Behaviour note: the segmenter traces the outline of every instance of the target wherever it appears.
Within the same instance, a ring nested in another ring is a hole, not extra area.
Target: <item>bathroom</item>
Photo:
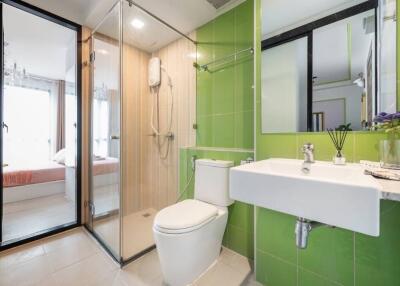
[[[400,172],[400,114],[399,67],[396,8],[398,0],[307,0],[303,1],[275,0],[102,0],[92,1],[1,0],[2,26],[1,150],[0,223],[0,285],[263,285],[270,286],[369,285],[400,286]]]

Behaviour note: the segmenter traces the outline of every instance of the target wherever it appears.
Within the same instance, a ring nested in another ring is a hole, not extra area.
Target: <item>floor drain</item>
[[[146,218],[152,215],[149,213],[144,213],[146,214],[141,215]]]

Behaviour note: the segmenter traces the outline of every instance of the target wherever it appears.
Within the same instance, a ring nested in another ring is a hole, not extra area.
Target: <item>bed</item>
[[[3,202],[7,203],[30,199],[58,194],[66,192],[68,187],[68,178],[75,176],[75,168],[66,166],[52,161],[34,165],[16,166],[7,166],[3,167]],[[117,178],[117,172],[119,168],[118,159],[114,158],[103,158],[105,159],[93,161],[93,165],[94,185],[100,185],[114,183]],[[74,190],[74,185],[71,186]]]

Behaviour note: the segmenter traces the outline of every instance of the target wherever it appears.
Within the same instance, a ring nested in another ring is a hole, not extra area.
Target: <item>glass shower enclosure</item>
[[[119,263],[123,264],[140,256],[154,248],[152,225],[157,211],[175,202],[178,197],[178,162],[179,148],[195,143],[195,132],[192,128],[195,113],[196,75],[194,64],[197,53],[193,34],[185,35],[131,1],[121,0],[115,3],[91,34],[91,56],[91,136],[89,173],[90,177],[89,200],[89,219],[87,226],[94,236]]]

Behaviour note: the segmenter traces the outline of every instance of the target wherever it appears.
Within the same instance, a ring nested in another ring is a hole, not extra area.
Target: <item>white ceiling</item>
[[[16,62],[18,67],[26,69],[26,72],[37,75],[53,79],[65,79],[67,70],[67,55],[68,49],[75,46],[76,40],[76,33],[69,29],[25,12],[10,6],[4,4],[3,24],[4,22],[4,39],[8,44],[5,51],[5,62],[7,69]]]
[[[135,0],[135,2],[180,31],[186,34],[205,24],[220,14],[245,1],[246,0],[233,0],[217,10],[209,3],[205,0]],[[93,28],[100,22],[116,1],[116,0],[33,0],[24,0],[27,2],[41,8],[80,24]],[[137,45],[143,49],[152,52],[157,48],[167,44],[178,37],[176,33],[172,32],[146,15],[141,17],[147,21],[144,27],[139,33],[134,31],[130,25],[130,20],[137,11],[137,9],[127,8],[124,14],[126,27],[132,30],[124,35],[131,39],[140,35],[141,41],[129,42]],[[128,7],[127,2],[123,0],[125,7]],[[104,30],[108,30],[105,26]]]
[[[359,73],[364,72],[371,46],[374,40],[374,33],[366,34],[363,25],[363,19],[374,15],[374,9],[363,13],[343,20],[321,28],[314,31],[313,37],[313,47],[314,51],[313,60],[313,68],[314,76],[318,77],[315,82],[317,85],[325,83],[343,81],[352,81],[358,78]]]
[[[318,19],[344,9],[366,1],[367,0],[295,0],[262,0],[262,31],[263,39],[271,37]]]

